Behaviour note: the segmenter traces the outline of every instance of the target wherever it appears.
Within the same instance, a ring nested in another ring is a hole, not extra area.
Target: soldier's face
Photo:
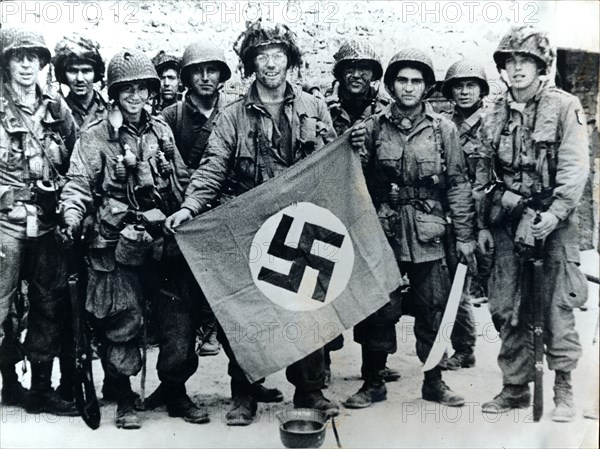
[[[279,87],[285,82],[287,73],[288,63],[287,55],[285,51],[285,47],[281,45],[270,45],[261,48],[255,58],[255,67],[256,81],[264,87],[268,89],[275,89]]]
[[[147,83],[143,82],[130,82],[123,85],[120,89],[118,95],[118,100],[123,112],[131,116],[136,116],[141,113],[146,103],[150,97],[150,93]]]
[[[354,62],[350,62],[345,68],[343,72],[343,79],[344,85],[348,93],[355,96],[362,96],[367,92],[373,79],[373,71],[371,66],[368,62],[360,61],[356,61]]]
[[[421,71],[413,68],[406,67],[400,69],[397,74],[393,85],[395,98],[399,103],[401,107],[410,108],[417,106],[421,101],[424,95],[426,85]]]
[[[177,71],[171,68],[167,68],[161,72],[160,76],[161,84],[161,95],[162,99],[168,101],[172,101],[176,98],[179,87],[179,77]]]
[[[211,63],[202,63],[192,67],[190,74],[191,87],[198,96],[203,97],[211,97],[217,94],[221,86],[220,79],[221,75],[218,65]]]
[[[12,54],[9,60],[9,71],[11,80],[18,85],[24,87],[32,87],[36,82],[41,66],[38,54],[32,51],[24,51]]]
[[[481,94],[481,86],[477,81],[469,79],[459,80],[454,82],[452,89],[452,96],[458,107],[464,109],[468,109],[474,106],[479,101]]]
[[[505,65],[506,71],[512,88],[519,89],[525,89],[532,85],[540,76],[540,70],[535,59],[529,56],[516,54],[507,59]]]
[[[85,97],[93,91],[93,83],[95,75],[94,68],[91,64],[85,63],[76,63],[74,64],[69,64],[66,69],[65,73],[68,86],[71,92],[74,95],[78,97]]]

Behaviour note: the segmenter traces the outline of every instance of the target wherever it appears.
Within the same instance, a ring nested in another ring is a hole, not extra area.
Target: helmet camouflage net
[[[379,80],[383,74],[383,68],[379,56],[370,44],[365,40],[352,39],[345,42],[334,55],[335,64],[333,70],[334,77],[338,80],[342,79],[344,71],[348,64],[355,62],[362,61],[370,63],[372,67],[374,80]]]
[[[398,72],[401,68],[409,67],[418,69],[422,72],[425,83],[429,88],[435,84],[435,75],[432,61],[430,57],[422,51],[414,48],[408,48],[400,51],[393,56],[390,61],[384,75],[384,82],[388,90],[392,90],[391,87]]]
[[[225,59],[224,53],[217,47],[203,41],[199,41],[189,45],[185,50],[183,55],[181,72],[180,77],[183,85],[189,87],[189,76],[193,66],[204,63],[214,63],[219,67],[220,73],[220,82],[226,82],[231,76],[231,71]]]
[[[247,22],[246,26],[246,30],[239,35],[233,47],[235,52],[239,56],[245,77],[251,76],[254,72],[254,60],[259,48],[265,46],[278,44],[284,46],[288,60],[288,68],[295,67],[300,68],[302,61],[301,53],[296,43],[296,36],[286,24],[277,24],[271,27],[264,27],[261,18],[254,22]]]
[[[535,59],[540,65],[541,74],[546,74],[548,70],[552,65],[555,56],[554,51],[551,47],[547,34],[528,25],[513,27],[501,40],[496,51],[492,54],[498,70],[505,69],[506,60],[514,54],[521,54],[529,56]]]
[[[489,86],[483,66],[476,62],[463,59],[452,64],[447,71],[444,82],[441,89],[444,96],[449,99],[452,99],[452,88],[456,81],[460,80],[471,79],[476,80],[479,84],[481,88],[481,96],[486,96],[489,92]]]
[[[44,38],[40,33],[31,30],[27,30],[19,28],[2,28],[0,31],[0,62],[5,69],[11,56],[26,50],[33,51],[38,55],[40,62],[40,68],[46,67],[51,57],[50,51],[46,45]]]
[[[173,69],[177,72],[179,72],[181,67],[181,60],[176,56],[168,54],[164,50],[160,50],[151,60],[158,74],[160,74],[162,70],[169,68]]]
[[[114,99],[117,94],[117,88],[124,83],[138,81],[148,81],[148,89],[156,93],[160,91],[160,80],[152,62],[143,52],[133,49],[123,49],[116,54],[109,62],[107,73],[107,81],[109,98]]]
[[[77,33],[63,37],[56,45],[54,50],[55,54],[52,60],[55,70],[57,81],[63,84],[67,84],[66,73],[69,64],[78,63],[88,63],[92,65],[94,69],[94,83],[104,79],[105,65],[99,51],[100,47],[99,43],[89,38],[83,36]]]

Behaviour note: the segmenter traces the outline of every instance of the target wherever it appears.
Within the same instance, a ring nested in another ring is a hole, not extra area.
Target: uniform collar
[[[249,108],[252,107],[262,110],[264,109],[263,104],[258,95],[258,91],[256,85],[256,81],[254,81],[251,86],[245,99],[244,100],[244,106]],[[297,93],[293,86],[286,80],[286,87],[284,95],[283,103],[288,104],[292,102],[296,97]]]

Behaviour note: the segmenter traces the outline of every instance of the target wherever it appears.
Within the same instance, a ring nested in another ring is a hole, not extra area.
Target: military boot
[[[311,391],[303,391],[296,389],[294,395],[293,400],[294,408],[307,408],[319,410],[330,416],[339,416],[339,407],[335,402],[331,401],[324,396],[321,390]]]
[[[24,405],[27,412],[33,414],[47,413],[59,416],[78,416],[79,414],[74,403],[62,400],[55,391],[51,388],[51,381],[52,361],[46,362],[36,362],[31,364],[31,386],[30,393]]]
[[[365,381],[359,390],[342,403],[346,408],[355,409],[370,407],[375,402],[385,401],[387,397],[387,391],[385,383],[382,378],[378,380],[370,379]]]
[[[554,396],[554,402],[556,407],[553,411],[552,416],[552,420],[556,422],[570,422],[574,420],[576,415],[576,412],[573,399],[573,395],[571,379],[571,372],[557,371],[555,373]]]
[[[145,409],[152,410],[166,404],[163,392],[163,384],[161,383],[145,400],[144,405]]]
[[[275,403],[283,401],[283,393],[279,389],[275,388],[268,388],[263,386],[261,382],[254,382],[250,387],[250,393],[257,402],[270,403]]]
[[[118,400],[117,405],[115,424],[117,428],[132,430],[139,429],[141,428],[141,423],[139,418],[135,410],[134,405],[134,400],[131,399],[131,396],[126,397],[126,398]]]
[[[189,397],[186,392],[185,384],[181,383],[177,383],[163,382],[164,397],[166,402],[168,413],[170,417],[181,417],[187,422],[200,424],[209,422],[209,416],[207,412],[197,407],[193,401]]]
[[[220,350],[220,344],[217,339],[217,330],[216,326],[214,326],[207,330],[208,334],[204,336],[203,340],[197,349],[197,355],[201,357],[206,356],[214,356],[219,354]]]
[[[438,366],[443,370],[458,370],[462,368],[470,368],[475,366],[475,357],[473,353],[469,353],[461,352],[456,351],[450,358],[444,357]]]
[[[16,373],[14,364],[0,365],[0,373],[2,377],[1,402],[3,406],[23,406],[27,398],[28,390],[23,387],[19,381]]]
[[[503,386],[502,391],[491,401],[482,404],[482,412],[487,413],[493,413],[498,414],[505,413],[513,409],[520,408],[525,408],[529,407],[531,400],[531,396],[528,385],[510,385],[508,384]]]
[[[435,368],[425,372],[424,381],[422,387],[422,399],[439,403],[443,405],[457,407],[464,405],[465,402],[463,397],[451,390],[442,379],[440,368]]]
[[[230,426],[246,426],[252,423],[257,411],[257,402],[250,392],[250,387],[244,383],[236,380],[232,378],[231,383],[231,389],[233,401],[232,406],[226,415],[226,424]]]
[[[73,357],[69,355],[60,355],[59,360],[60,370],[61,376],[59,385],[57,389],[57,394],[65,401],[74,402],[74,383],[75,365],[75,361]]]

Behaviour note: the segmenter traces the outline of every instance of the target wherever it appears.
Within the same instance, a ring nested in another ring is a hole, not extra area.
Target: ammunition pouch
[[[431,213],[427,213],[417,209],[414,215],[414,223],[418,240],[423,243],[440,243],[446,232],[447,221],[443,218]]]
[[[115,261],[123,265],[134,267],[142,265],[153,246],[153,238],[148,234],[143,226],[129,224],[121,231],[115,252]]]
[[[441,191],[438,187],[416,186],[400,186],[392,199],[388,193],[388,199],[390,206],[395,207],[398,205],[412,204],[417,200],[423,201],[428,200],[441,201],[442,199]]]
[[[158,208],[155,208],[141,213],[142,219],[145,226],[148,232],[153,238],[157,238],[162,235],[162,227],[166,219],[166,215]]]

